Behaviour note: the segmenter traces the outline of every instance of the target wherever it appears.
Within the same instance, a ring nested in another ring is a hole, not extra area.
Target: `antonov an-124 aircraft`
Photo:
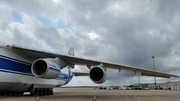
[[[30,95],[53,95],[53,88],[65,85],[69,83],[73,77],[74,76],[86,76],[88,75],[92,82],[99,84],[105,82],[107,77],[106,72],[106,68],[121,70],[125,70],[142,73],[140,74],[146,76],[151,76],[167,78],[173,77],[178,78],[179,76],[145,69],[129,66],[118,64],[112,63],[93,60],[76,57],[74,55],[74,48],[70,48],[70,49],[67,55],[58,54],[49,52],[32,49],[26,48],[16,45],[3,45],[1,46],[0,47],[0,95],[23,95],[24,92],[30,92]],[[76,63],[78,65],[84,65],[84,66],[89,68],[89,72],[88,73],[76,72],[71,72],[71,70],[75,67]]]

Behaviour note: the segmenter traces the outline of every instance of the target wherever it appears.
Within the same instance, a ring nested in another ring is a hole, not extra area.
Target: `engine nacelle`
[[[31,67],[31,70],[32,72],[36,77],[48,79],[53,79],[57,78],[60,74],[61,72],[60,68],[57,64],[52,61],[54,59],[39,59],[35,61],[34,61]]]
[[[99,83],[100,84],[105,82],[107,78],[105,70],[104,71],[103,67],[97,66],[95,67],[94,67],[90,70],[89,75],[89,76],[92,82],[93,81],[95,83]]]

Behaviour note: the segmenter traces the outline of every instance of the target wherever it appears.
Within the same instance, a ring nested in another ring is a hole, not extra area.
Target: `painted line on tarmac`
[[[123,93],[132,99],[134,101],[139,101],[137,100],[133,97],[127,94],[127,93]]]

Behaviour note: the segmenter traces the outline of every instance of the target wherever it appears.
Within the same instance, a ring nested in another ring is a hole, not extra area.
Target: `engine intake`
[[[59,66],[55,63],[53,62],[49,59],[39,59],[35,61],[32,65],[31,70],[32,72],[36,77],[48,79],[53,79],[57,78],[60,74],[61,71]]]
[[[100,67],[96,66],[98,67],[93,67],[90,71],[89,76],[92,82],[93,81],[95,83],[99,83],[100,84],[105,82],[107,78],[105,70],[101,67]]]

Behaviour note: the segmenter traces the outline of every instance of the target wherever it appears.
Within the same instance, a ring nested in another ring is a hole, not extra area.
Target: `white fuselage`
[[[73,76],[71,72],[71,68],[69,67],[67,67],[61,70],[61,72],[58,78],[54,79],[46,79],[38,78],[33,75],[31,71],[31,66],[33,62],[27,59],[25,59],[21,57],[14,53],[11,47],[0,47],[0,91],[7,91],[22,92],[29,91],[29,90],[31,87],[36,88],[52,88],[64,85],[68,83],[72,78]]]

